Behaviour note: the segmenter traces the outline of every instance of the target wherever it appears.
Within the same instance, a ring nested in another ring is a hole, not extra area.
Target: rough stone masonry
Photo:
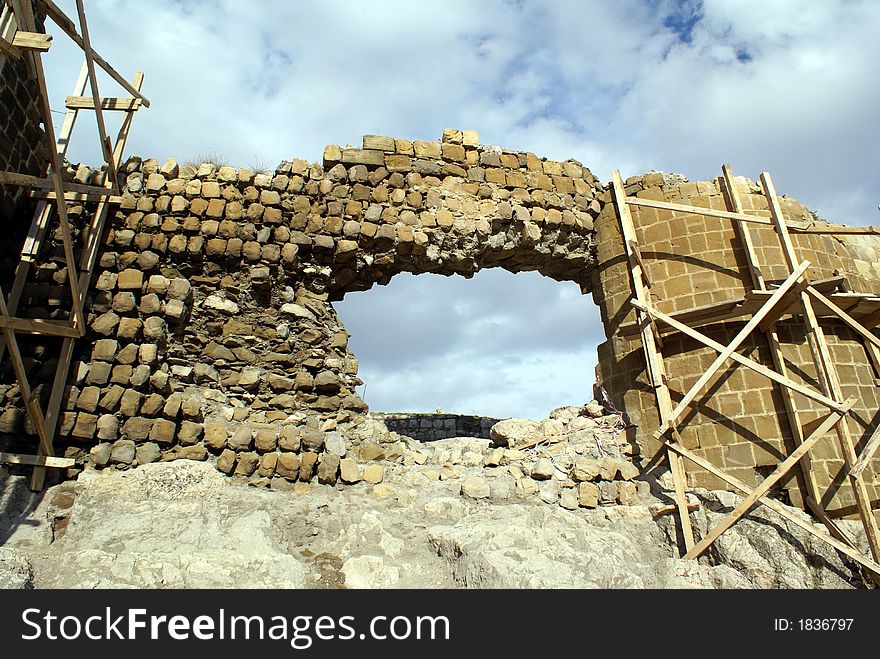
[[[132,157],[121,168],[125,189],[121,204],[110,220],[88,304],[89,334],[78,342],[78,358],[71,370],[58,444],[81,464],[123,467],[170,459],[215,459],[220,471],[265,483],[381,479],[374,466],[358,464],[375,430],[356,391],[358,364],[331,302],[405,272],[471,275],[486,267],[539,272],[554,279],[574,281],[598,303],[608,340],[600,349],[599,376],[612,399],[636,425],[628,431],[631,445],[648,465],[659,449],[649,436],[656,426],[656,411],[644,381],[644,363],[639,343],[617,336],[616,329],[630,316],[628,275],[609,191],[584,165],[479,144],[475,131],[445,130],[439,143],[366,135],[361,149],[327,146],[321,164],[292,159],[269,174],[206,164],[191,168]],[[646,213],[634,217],[643,248],[668,257],[652,275],[662,288],[661,309],[682,308],[744,290],[730,228]],[[782,408],[773,389],[736,371],[723,377],[712,413],[694,423],[689,445],[748,483],[782,459],[782,448],[790,440],[776,418]],[[798,245],[813,263],[811,278],[845,272],[856,290],[872,291],[880,275],[874,237],[807,237]],[[859,442],[869,437],[880,404],[861,344],[843,328],[834,327],[832,345],[845,379],[844,392],[857,391],[862,402],[850,424]],[[63,318],[67,308],[66,270],[59,264],[60,244],[56,241],[42,256],[23,298],[20,316]],[[689,183],[655,174],[627,179],[627,193],[714,207],[722,200],[716,183]],[[9,364],[2,373],[0,431],[6,449],[33,452],[33,430],[23,410]],[[29,374],[46,396],[57,349],[52,339],[21,337]],[[706,357],[701,347],[679,340],[672,360],[673,390],[682,391],[701,374]],[[823,487],[834,483],[840,458],[830,438],[817,465]],[[785,264],[767,236],[759,247],[772,276]],[[811,378],[800,337],[793,333],[793,362],[806,382]],[[91,207],[73,204],[69,210],[75,226],[85,226]],[[81,166],[65,174],[88,184],[100,173]],[[1,275],[7,282],[19,254],[10,245]],[[716,486],[706,473],[690,472],[691,484]],[[785,213],[799,220],[805,209],[789,199]],[[761,208],[748,182],[742,182],[749,207]],[[694,259],[712,262],[709,276],[695,270]],[[794,479],[786,485],[793,501],[800,491]],[[848,492],[842,487],[836,496],[845,506]],[[575,400],[589,398],[589,392],[571,392]]]

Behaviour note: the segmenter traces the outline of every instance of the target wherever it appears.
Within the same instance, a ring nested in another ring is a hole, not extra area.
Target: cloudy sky
[[[777,190],[800,199],[824,217],[848,224],[880,224],[880,154],[878,62],[880,58],[880,2],[869,0],[544,1],[503,0],[386,1],[179,0],[173,1],[85,0],[93,46],[125,76],[142,69],[152,107],[138,113],[127,152],[183,161],[214,153],[233,166],[271,165],[297,156],[318,162],[326,143],[359,145],[363,133],[436,141],[445,127],[479,130],[480,142],[525,150],[556,159],[576,158],[605,181],[616,167],[626,176],[654,169],[680,172],[697,181],[718,175],[722,161],[753,180],[762,169],[772,171]],[[532,273],[515,275],[492,269],[470,279],[399,275],[387,286],[351,295],[337,305],[360,361],[366,400],[376,410],[429,410],[439,406],[451,411],[540,418],[554,406],[588,400],[601,328],[590,296]],[[48,22],[57,37],[46,61],[54,109],[62,110],[82,61],[78,51]],[[69,156],[73,161],[98,162],[93,123],[83,115]],[[105,76],[100,77],[102,95],[122,95]],[[77,16],[73,0],[57,1],[70,17]]]

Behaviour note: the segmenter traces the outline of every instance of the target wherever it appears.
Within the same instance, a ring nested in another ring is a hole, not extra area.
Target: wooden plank
[[[860,476],[853,476],[851,470],[857,458],[847,423],[835,424],[835,429],[844,462],[844,469],[848,476],[874,561],[880,561],[880,532],[870,507],[870,497],[866,487]],[[813,312],[811,296],[804,291],[801,296],[808,341],[823,392],[839,401],[843,398],[838,376],[823,332]],[[787,264],[790,270],[796,260],[795,251],[786,227],[773,183],[769,173],[763,172],[760,178],[782,246]]]
[[[880,307],[877,310],[869,313],[859,318],[860,324],[867,329],[875,328],[880,321]]]
[[[779,383],[787,422],[796,446],[803,443],[804,438],[801,420],[794,398],[792,389]],[[762,328],[768,343],[775,372],[790,381],[782,349],[775,326],[769,326],[765,324]],[[743,206],[735,186],[730,166],[725,164],[721,167],[728,198],[727,203],[729,209],[735,212],[743,212]],[[807,491],[807,501],[811,496],[818,498],[818,488],[808,452],[799,462]],[[754,291],[762,291],[766,290],[766,283],[756,262],[757,257],[753,249],[746,248],[745,253]],[[751,241],[748,226],[737,223],[741,230],[743,242],[747,246]],[[840,286],[846,281],[844,277],[842,282],[828,280],[827,285]],[[825,286],[826,282],[822,280],[821,285]]]
[[[112,190],[107,190],[99,187],[100,192],[90,193],[70,192],[64,193],[64,199],[69,202],[89,202],[100,201],[105,198],[112,204],[120,204],[123,198],[121,195],[114,194]],[[46,201],[58,200],[58,195],[53,191],[35,191],[30,192],[28,196],[34,199]]]
[[[51,440],[47,433],[43,416],[38,403],[33,397],[32,392],[16,338],[12,329],[4,326],[2,329],[10,355],[11,360],[25,408],[37,432],[43,454],[49,456],[54,456],[54,451]],[[0,289],[0,315],[8,312],[4,293]]]
[[[873,433],[869,440],[866,444],[858,458],[852,466],[850,470],[850,474],[856,477],[860,477],[874,456],[880,445],[880,426],[878,426]]]
[[[801,292],[807,288],[808,282],[804,280],[796,283],[788,293],[782,298],[773,311],[769,313],[759,325],[759,329],[765,332],[776,324],[778,320],[792,311],[792,305],[799,302]]]
[[[766,225],[772,225],[773,223],[771,219],[761,216],[687,205],[656,200],[633,197],[626,197],[626,204],[672,211],[682,213],[727,219]],[[789,223],[789,226],[799,226],[796,224]]]
[[[0,54],[1,54],[14,60],[19,60],[21,57],[21,50],[4,38],[0,36]]]
[[[642,267],[630,244],[638,244],[637,236],[619,172],[615,170],[612,174],[612,184],[613,196],[619,219],[623,242],[627,255],[634,294],[639,301],[647,303],[649,299],[643,283]],[[666,420],[672,408],[671,399],[665,379],[665,368],[653,331],[649,326],[649,318],[643,317],[641,312],[636,311],[637,319],[641,327],[641,336],[648,374],[654,388],[661,421]],[[686,552],[694,545],[694,537],[689,515],[686,493],[686,478],[681,458],[675,453],[667,450],[667,455],[673,480],[676,503]]]
[[[62,168],[61,159],[57,151],[52,115],[41,56],[29,51],[26,56],[34,72],[38,85],[43,116],[44,132],[51,158],[51,169],[55,192],[60,199],[64,197],[64,187],[61,174]],[[66,204],[56,203],[60,224],[64,255],[68,271],[68,278],[72,301],[80,298],[77,272],[71,237],[71,230],[68,219]],[[14,5],[17,25],[31,31],[36,31],[30,3],[16,3]],[[85,327],[82,308],[74,305],[73,321],[77,327]]]
[[[844,412],[844,406],[830,398],[770,369],[762,364],[740,354],[734,351],[730,355],[731,359],[779,384],[823,405],[835,411]],[[721,353],[725,351],[726,346],[695,330],[650,306],[631,299],[631,304],[658,320],[670,325],[682,333]]]
[[[880,339],[833,302],[814,287],[811,286],[806,288],[807,293],[821,303],[864,339],[874,345],[875,347],[880,348]]]
[[[67,468],[75,466],[75,460],[71,458],[67,458],[52,456],[41,456],[0,452],[0,463],[13,464],[18,464],[47,467],[52,468]]]
[[[130,111],[137,110],[142,104],[141,100],[136,98],[113,98],[105,97],[100,100],[101,110],[114,111]],[[79,110],[90,109],[94,109],[94,98],[85,96],[67,96],[65,104],[67,109],[74,109]]]
[[[79,47],[84,49],[83,40],[77,32],[74,24],[52,0],[40,0],[46,10],[48,15]],[[140,99],[145,107],[150,107],[149,99],[137,90],[96,52],[92,49],[92,57],[95,63],[99,66],[130,94],[135,97]]]
[[[58,135],[57,149],[62,158],[65,157],[71,135],[78,115],[78,111],[74,109],[68,109]],[[88,69],[87,64],[84,60],[72,93],[73,96],[81,96],[85,92],[88,76]]]
[[[43,52],[47,52],[50,48],[53,37],[48,34],[37,32],[30,32],[18,30],[13,38],[12,45],[23,50],[31,50]]]
[[[827,511],[828,516],[833,519],[845,517],[860,513],[859,506],[855,505],[849,505],[833,510]],[[880,499],[875,499],[870,502],[870,508],[873,510],[880,510]]]
[[[874,562],[843,542],[822,533],[811,523],[790,511],[782,504],[765,496],[758,499],[761,504],[772,510],[791,523],[797,526],[806,532],[829,545],[871,571],[876,575],[880,576],[880,564]],[[666,445],[671,449],[729,484],[739,491],[748,494],[752,489],[734,477],[727,474],[707,460],[678,444],[667,440]]]
[[[117,167],[108,140],[97,79],[94,64],[94,54],[91,46],[87,21],[83,4],[83,0],[76,0],[77,9],[82,38],[82,46],[87,64],[93,103],[100,140],[105,161],[108,167],[107,175],[114,192],[119,193]]]
[[[874,226],[862,227],[853,227],[841,225],[820,226],[800,227],[789,225],[790,230],[800,233],[809,234],[850,234],[873,235],[880,235],[880,228]]]
[[[756,502],[768,493],[772,487],[797,465],[801,458],[824,436],[826,432],[843,419],[844,415],[838,412],[830,412],[825,418],[785,460],[781,462],[778,466],[727,515],[710,530],[683,558],[688,559],[694,559],[701,555],[719,537],[749,511]],[[849,411],[858,399],[851,397],[844,403],[845,411]]]
[[[763,275],[758,265],[753,242],[747,225],[741,220],[733,220],[734,228],[743,246],[752,283],[752,288],[764,289],[765,285]],[[732,211],[738,214],[745,214],[735,188],[730,165],[726,163],[722,165],[722,177]]]
[[[653,435],[659,439],[669,429],[693,401],[700,392],[729,358],[732,353],[741,345],[762,320],[800,279],[811,264],[804,260],[767,301],[755,314],[752,318],[740,331],[729,344],[685,395],[672,411],[669,417]]]
[[[0,316],[0,328],[8,328],[20,332],[53,336],[57,336],[77,338],[81,337],[84,333],[81,328],[73,327],[69,322],[63,321],[57,321],[42,319],[32,319],[4,316]]]
[[[42,200],[37,205],[34,216],[23,246],[20,260],[16,267],[15,278],[9,294],[8,305],[9,312],[13,315],[17,312],[20,299],[29,271],[31,262],[35,260],[39,253],[48,228],[52,210],[52,205]],[[56,150],[61,158],[65,156],[76,119],[77,111],[68,109],[58,135]],[[82,94],[85,89],[87,78],[87,67],[84,61],[73,89],[73,95]],[[1,362],[5,351],[5,342],[0,340],[0,360]]]
[[[737,298],[703,305],[669,313],[669,316],[681,322],[694,326],[707,325],[734,319],[750,314],[759,307],[758,303],[741,298]],[[617,333],[623,336],[630,336],[639,333],[640,329],[638,323],[627,323],[619,327]],[[659,329],[662,333],[672,331],[671,327],[665,326]]]
[[[831,536],[837,540],[847,545],[856,551],[860,551],[858,546],[854,540],[845,532],[841,529],[838,525],[810,495],[804,497],[807,506],[813,513],[825,526]],[[865,576],[872,581],[876,586],[880,587],[880,575],[868,570],[863,568]]]
[[[81,303],[84,304],[89,285],[97,262],[98,251],[107,215],[112,202],[110,197],[99,202],[91,223],[85,236],[85,247],[82,251],[80,265],[80,277]],[[46,426],[50,436],[54,436],[61,411],[67,377],[73,355],[75,340],[71,338],[64,338],[60,352],[46,413]],[[121,162],[134,116],[134,111],[125,112],[117,137],[114,153],[117,162]],[[44,468],[35,467],[32,473],[29,486],[32,491],[42,491],[46,472]],[[140,90],[143,84],[144,74],[138,70],[133,77],[133,85],[136,90]]]
[[[629,246],[640,268],[645,285],[649,288],[653,287],[647,273],[646,266],[641,254],[638,243],[634,240],[629,241]]]
[[[5,184],[43,189],[44,188],[52,188],[54,184],[53,180],[14,172],[0,171],[0,184]],[[77,192],[83,194],[95,195],[103,197],[114,195],[113,191],[103,187],[87,185],[69,182],[64,182],[64,187],[66,191]]]

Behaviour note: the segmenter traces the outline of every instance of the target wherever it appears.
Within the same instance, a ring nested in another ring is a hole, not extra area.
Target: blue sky
[[[693,180],[716,177],[723,161],[754,180],[762,169],[771,171],[779,191],[798,198],[827,218],[850,224],[878,224],[880,132],[875,127],[880,98],[875,65],[880,59],[880,3],[869,0],[715,0],[679,2],[660,0],[505,2],[501,0],[273,2],[224,0],[148,3],[113,0],[85,0],[94,47],[126,76],[141,68],[152,107],[138,114],[127,152],[182,161],[215,151],[232,165],[270,164],[297,156],[319,161],[326,143],[358,145],[366,132],[433,141],[448,127],[479,130],[481,142],[525,150],[556,159],[576,158],[605,181],[616,167],[626,176],[654,169],[682,172]],[[338,305],[362,364],[367,400],[377,409],[437,407],[499,415],[543,416],[553,405],[588,399],[600,327],[591,299],[536,275],[489,271],[468,281],[424,276],[353,295]],[[49,83],[60,111],[82,61],[65,37],[58,36],[47,58]],[[82,117],[70,159],[96,163],[93,123]],[[388,351],[377,338],[388,330],[374,309],[385,308],[406,331],[400,351]],[[101,93],[114,96],[120,91],[102,75]],[[452,302],[465,306],[467,312],[439,312]],[[58,2],[71,17],[76,15],[73,1]],[[494,341],[500,326],[505,329],[505,342]],[[411,304],[414,295],[431,304]]]

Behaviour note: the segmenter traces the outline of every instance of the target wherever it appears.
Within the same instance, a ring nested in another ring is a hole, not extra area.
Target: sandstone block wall
[[[730,221],[634,206],[630,207],[657,308],[667,313],[744,296],[752,288],[742,251]],[[686,446],[748,484],[756,484],[794,448],[779,389],[770,380],[744,367],[731,365],[700,398],[696,410],[686,414],[682,436]],[[636,318],[629,302],[632,292],[617,216],[608,191],[597,226],[598,260],[594,297],[599,305],[608,340],[599,347],[599,376],[614,400],[621,402],[637,429],[633,432],[647,462],[661,449],[651,433],[660,425],[654,394],[647,381],[643,353],[639,336],[621,337],[616,331]],[[880,273],[880,240],[872,236],[803,234],[791,233],[799,259],[812,262],[807,275],[812,281],[845,274],[854,292],[876,294]],[[821,320],[846,395],[859,399],[848,421],[858,451],[868,439],[880,420],[878,378],[862,342],[840,321]],[[655,173],[626,180],[627,195],[726,210],[719,181],[678,184]],[[678,401],[714,360],[717,353],[678,333],[664,338],[663,350],[673,402]],[[831,508],[854,504],[851,490],[840,472],[843,463],[835,434],[830,432],[814,450],[813,470]],[[805,338],[802,319],[784,320],[777,326],[792,379],[819,389]],[[750,225],[758,260],[767,283],[780,282],[789,275],[778,237],[770,226]],[[736,181],[745,208],[769,213],[766,199],[757,185],[741,178]],[[772,368],[772,356],[763,334],[756,331],[739,352]],[[743,325],[743,321],[722,323],[700,328],[702,332],[726,346]],[[726,489],[721,480],[689,464],[690,485]],[[828,411],[802,396],[796,397],[804,424]],[[782,197],[781,202],[787,220],[810,218],[808,209],[792,199]],[[783,483],[794,505],[803,504],[796,476]],[[873,498],[878,495],[877,462],[864,474]],[[842,485],[833,497],[828,487]]]

